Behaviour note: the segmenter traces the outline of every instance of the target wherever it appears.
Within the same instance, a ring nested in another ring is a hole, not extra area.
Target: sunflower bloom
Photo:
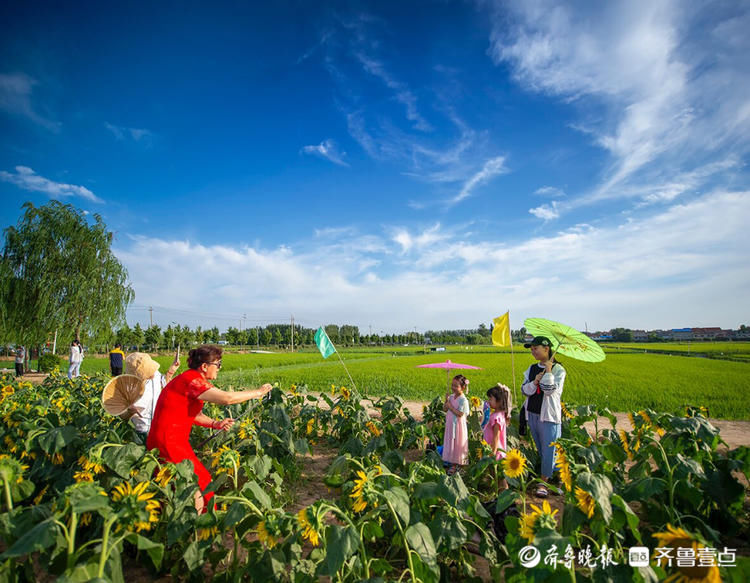
[[[91,522],[91,513],[86,512],[88,513],[83,513],[80,518],[79,523],[82,526],[88,526]]]
[[[481,401],[478,397],[474,396],[470,397],[470,402],[471,406],[475,409],[477,409],[482,406],[481,405]]]
[[[341,392],[344,399],[345,400],[349,400],[349,399],[351,395],[350,391],[345,387],[341,387]]]
[[[576,485],[575,494],[577,501],[577,506],[588,518],[592,518],[594,514],[596,504],[592,495]]]
[[[312,433],[315,421],[315,418],[312,418],[308,420],[306,427],[306,434],[309,435]]]
[[[168,483],[172,477],[171,469],[167,466],[165,466],[160,469],[155,478],[154,481],[164,488]]]
[[[76,483],[85,482],[94,482],[94,477],[93,473],[86,470],[75,472],[73,476]]]
[[[55,465],[61,465],[63,464],[64,460],[63,456],[59,453],[54,453],[51,459],[54,466]]]
[[[381,436],[382,432],[373,421],[367,421],[366,426],[369,431],[372,435],[376,437]]]
[[[636,427],[636,423],[633,415],[632,412],[628,412],[627,415],[628,418],[630,422],[632,428],[635,429]]]
[[[569,493],[572,489],[572,476],[569,463],[564,450],[560,444],[554,442],[554,447],[555,447],[557,456],[555,464],[559,470],[560,478],[565,488]]]
[[[522,477],[526,473],[527,467],[526,469],[527,460],[518,449],[515,448],[508,451],[506,456],[502,462],[505,475],[510,478]]]
[[[34,504],[38,505],[41,501],[46,493],[49,487],[49,485],[45,485],[44,487],[34,499]]]
[[[218,528],[214,526],[209,528],[201,528],[197,529],[196,534],[197,538],[199,541],[212,539],[214,537],[218,534]]]
[[[255,432],[255,427],[252,419],[246,419],[239,425],[238,435],[240,439],[245,439],[253,436]]]
[[[672,574],[665,580],[674,583],[696,583],[700,582],[711,583],[720,583],[721,579],[719,569],[715,564],[710,566],[680,566],[679,563],[676,567],[676,572]],[[694,538],[691,534],[680,527],[676,528],[668,523],[666,531],[651,535],[658,540],[660,547],[670,547],[674,549],[685,548],[691,548],[693,551],[693,556],[698,556],[701,550],[707,548]]]
[[[307,508],[302,508],[297,515],[297,522],[301,530],[303,530],[302,537],[310,542],[314,546],[318,546],[320,541],[320,534],[310,522]]]
[[[257,527],[256,532],[261,543],[265,545],[267,548],[271,549],[275,546],[277,542],[275,538],[268,532],[265,521],[261,521]]]
[[[627,456],[628,460],[633,460],[633,454],[629,446],[628,441],[627,433],[623,429],[618,430],[618,434],[622,443],[623,448]]]
[[[122,504],[121,510],[129,521],[128,528],[135,528],[136,532],[140,532],[146,530],[150,530],[154,523],[158,522],[159,518],[159,505],[158,501],[151,499],[155,496],[155,492],[146,492],[150,485],[150,481],[139,482],[134,488],[130,483],[124,482],[116,486],[112,494],[112,501]]]
[[[528,514],[523,514],[521,518],[520,529],[520,535],[524,538],[526,538],[529,543],[532,543],[535,537],[535,526],[538,515],[532,512]]]
[[[653,423],[651,419],[645,410],[642,410],[638,412],[638,413],[647,425],[651,426]]]

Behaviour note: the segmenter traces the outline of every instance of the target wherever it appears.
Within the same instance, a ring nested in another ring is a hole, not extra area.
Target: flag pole
[[[508,316],[508,326],[510,339],[511,357],[512,374],[513,384],[513,400],[516,401],[516,406],[518,402],[516,400],[516,379],[514,359],[514,349],[513,345],[512,332],[510,324],[510,320]],[[508,313],[509,315],[509,308]]]
[[[338,350],[336,348],[336,353],[347,374],[349,377],[352,385],[355,390],[356,390],[356,386],[351,375],[348,370]]]

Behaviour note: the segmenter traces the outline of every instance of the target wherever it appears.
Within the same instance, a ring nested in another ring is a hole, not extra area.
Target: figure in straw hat
[[[147,442],[148,449],[158,448],[162,458],[176,464],[188,458],[193,464],[200,488],[195,494],[195,503],[197,511],[202,513],[214,492],[203,492],[212,480],[211,475],[197,457],[189,442],[189,438],[192,424],[226,431],[235,423],[233,418],[214,420],[202,413],[203,403],[208,402],[223,405],[231,405],[262,397],[272,389],[271,384],[265,384],[258,389],[229,392],[214,387],[210,381],[217,378],[222,362],[222,348],[214,345],[203,345],[189,351],[188,370],[175,378],[162,391],[156,406]]]
[[[179,367],[180,363],[176,356],[166,375],[159,373],[160,364],[154,360],[146,353],[135,352],[128,355],[124,360],[126,372],[111,379],[103,391],[102,400],[103,406],[108,413],[132,422],[136,432],[144,444],[150,427],[157,401],[161,391],[172,378]]]

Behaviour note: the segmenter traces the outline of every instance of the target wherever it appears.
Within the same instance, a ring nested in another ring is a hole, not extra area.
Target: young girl
[[[456,375],[452,381],[452,393],[447,393],[444,406],[446,413],[446,426],[444,435],[442,460],[450,465],[448,473],[452,475],[457,470],[458,466],[466,464],[468,455],[468,441],[467,418],[470,412],[469,401],[464,394],[468,389],[469,382],[464,375]]]
[[[506,430],[511,408],[511,395],[508,387],[499,383],[487,391],[487,401],[491,410],[488,422],[484,427],[483,436],[484,440],[489,444],[497,460],[503,459],[506,455]]]

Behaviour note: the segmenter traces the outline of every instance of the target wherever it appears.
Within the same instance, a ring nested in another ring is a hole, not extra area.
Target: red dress
[[[197,371],[191,369],[174,378],[161,392],[155,410],[147,441],[147,449],[158,448],[162,458],[169,462],[178,463],[186,459],[191,460],[201,491],[209,485],[212,479],[209,472],[196,456],[189,442],[190,431],[196,417],[202,410],[203,402],[197,397],[207,390],[214,387]],[[203,495],[207,506],[214,493],[206,491]]]

